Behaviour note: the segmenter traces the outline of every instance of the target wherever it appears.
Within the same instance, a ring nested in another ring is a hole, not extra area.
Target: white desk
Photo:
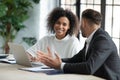
[[[0,80],[105,80],[94,76],[89,75],[85,75],[71,74],[64,74],[52,75],[48,75],[44,73],[40,73],[39,71],[39,73],[24,71],[17,69],[23,66],[21,66],[16,64],[14,64],[0,63]]]

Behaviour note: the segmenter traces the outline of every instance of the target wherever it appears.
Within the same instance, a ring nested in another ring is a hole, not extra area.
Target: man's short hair
[[[82,18],[84,18],[88,19],[93,23],[97,24],[97,25],[101,24],[102,18],[101,12],[100,14],[99,12],[92,9],[87,9],[85,10],[84,10],[82,14]]]

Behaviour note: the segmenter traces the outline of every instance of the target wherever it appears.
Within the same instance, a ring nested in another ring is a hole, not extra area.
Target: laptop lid
[[[13,55],[15,59],[17,64],[29,67],[33,67],[32,66],[31,62],[30,62],[28,57],[23,46],[19,44],[14,43],[10,43],[10,41],[8,44],[11,52],[12,52]]]

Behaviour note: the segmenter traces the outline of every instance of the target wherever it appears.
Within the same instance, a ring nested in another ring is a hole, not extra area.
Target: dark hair
[[[83,18],[89,19],[92,23],[98,24],[97,25],[101,24],[102,19],[102,15],[98,12],[92,9],[86,9],[84,12],[83,10],[82,17]]]
[[[67,34],[72,35],[75,33],[77,34],[78,32],[78,20],[77,16],[76,16],[72,13],[73,12],[67,9],[65,11],[64,9],[60,7],[56,7],[48,16],[47,21],[47,27],[48,31],[52,32],[50,33],[55,33],[54,29],[54,25],[59,18],[62,17],[67,17],[70,22],[70,28],[67,32]]]

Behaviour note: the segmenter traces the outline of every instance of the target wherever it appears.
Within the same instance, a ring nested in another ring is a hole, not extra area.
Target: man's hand
[[[43,53],[45,52],[38,51],[37,56],[37,60],[52,68],[59,69],[60,69],[61,64],[62,62],[60,58],[56,52],[54,58],[49,47],[47,48],[48,52],[49,53]]]

